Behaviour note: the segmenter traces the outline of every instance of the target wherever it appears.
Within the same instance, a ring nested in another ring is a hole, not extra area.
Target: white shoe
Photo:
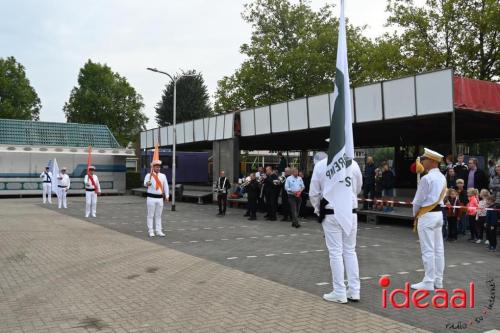
[[[150,231],[149,233],[149,237],[154,237],[155,235],[153,231]]]
[[[474,243],[479,244],[483,241],[479,239],[477,240],[476,241],[476,242]]]
[[[441,289],[443,288],[443,284],[442,281],[435,281],[434,284],[435,289]]]
[[[434,283],[425,282],[422,282],[414,284],[411,285],[411,289],[416,289],[414,290],[422,289],[430,291],[433,291],[434,289]]]
[[[96,215],[94,214],[91,216],[94,218],[96,218]]]
[[[348,290],[347,295],[347,299],[351,301],[356,302],[360,301],[360,293],[358,292],[349,292]]]
[[[332,291],[331,293],[323,295],[323,299],[330,302],[339,303],[343,304],[347,303],[347,299],[345,296],[343,297],[337,295]]]
[[[85,218],[89,218],[89,215],[86,215]]]
[[[484,242],[485,245],[489,245],[489,240],[485,240],[485,244]]]
[[[158,236],[163,237],[167,236],[161,231],[157,231],[156,234]]]

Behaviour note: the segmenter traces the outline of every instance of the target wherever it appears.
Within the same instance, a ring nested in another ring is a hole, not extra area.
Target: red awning
[[[500,113],[500,84],[492,82],[459,77],[454,77],[454,107],[457,109]]]

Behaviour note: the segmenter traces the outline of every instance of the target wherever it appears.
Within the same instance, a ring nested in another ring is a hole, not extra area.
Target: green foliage
[[[427,0],[425,6],[421,7],[416,6],[411,0],[388,0],[387,10],[390,14],[387,24],[398,28],[403,31],[397,36],[402,55],[402,63],[413,72],[426,71],[446,67],[454,67],[457,74],[472,78],[484,80],[500,80],[499,62],[500,58],[500,2],[496,0]]]
[[[176,117],[176,122],[182,122],[207,117],[212,115],[212,110],[209,104],[209,97],[207,88],[201,75],[197,75],[195,69],[181,74],[195,75],[197,76],[190,76],[180,77],[177,82]],[[170,82],[166,87],[163,92],[162,100],[157,104],[156,111],[156,120],[159,126],[165,126],[173,123],[173,103],[174,83]],[[181,75],[178,75],[174,78],[177,78]]]
[[[239,51],[248,57],[234,74],[219,81],[216,94],[215,111],[219,112],[274,103],[275,102],[328,92],[333,90],[338,32],[338,21],[332,13],[333,6],[327,5],[317,12],[313,11],[307,1],[300,1],[296,4],[292,4],[287,0],[256,0],[246,6],[242,15],[244,20],[252,25],[253,30],[250,44],[243,44]],[[347,25],[347,36],[350,76],[354,84],[370,81],[370,58],[365,51],[377,48],[374,43],[362,35],[363,29]]]
[[[89,60],[80,71],[78,78],[78,87],[73,88],[68,102],[64,104],[64,112],[68,122],[100,124],[107,125],[117,140],[122,146],[126,146],[128,143],[137,139],[137,135],[141,130],[145,129],[145,124],[148,119],[141,111],[144,105],[142,101],[142,96],[128,83],[126,79],[118,74],[113,72],[110,67]]]
[[[0,57],[0,118],[8,119],[39,120],[39,114],[42,106],[39,98],[35,90],[30,84],[29,80],[27,79],[24,66],[17,62],[14,57],[9,57],[5,59]]]

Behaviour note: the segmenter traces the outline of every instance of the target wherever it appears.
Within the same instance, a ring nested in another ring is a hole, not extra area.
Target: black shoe
[[[216,216],[222,216],[223,215],[220,211]]]
[[[295,226],[296,228],[300,228],[302,226],[300,224],[296,224]]]
[[[249,213],[246,213],[242,216],[247,217],[251,216],[250,215]]]
[[[255,217],[252,217],[248,218],[248,220],[253,221],[253,220],[257,220],[257,218]]]

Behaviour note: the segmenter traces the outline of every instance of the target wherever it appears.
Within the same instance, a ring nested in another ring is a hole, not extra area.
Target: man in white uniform
[[[345,232],[335,217],[335,213],[332,206],[323,198],[324,184],[326,183],[327,157],[324,153],[323,158],[316,163],[314,168],[310,186],[309,195],[311,203],[320,219],[324,216],[322,223],[325,237],[326,245],[328,249],[333,280],[333,292],[323,295],[324,300],[339,303],[347,303],[347,300],[356,301],[360,301],[360,285],[358,261],[356,252],[357,220],[357,215],[356,211],[358,206],[357,196],[360,192],[362,187],[362,173],[356,161],[352,160],[352,179],[345,179],[346,185],[352,187],[353,212],[352,217],[352,227],[349,235]],[[348,286],[347,290],[344,280],[344,266],[347,274]]]
[[[166,176],[160,172],[161,160],[156,160],[152,162],[153,172],[146,175],[144,181],[144,186],[147,187],[147,224],[149,237],[155,237],[155,231],[157,236],[165,237],[165,235],[162,231],[162,223],[161,218],[164,202],[169,202],[169,188]],[[153,219],[155,223],[154,230],[153,227]]]
[[[58,180],[58,207],[59,209],[64,208],[62,207],[67,208],[67,192],[69,191],[70,187],[70,179],[69,177],[66,173],[66,167],[62,167],[60,171],[60,173],[57,178]]]
[[[47,166],[46,168],[45,166],[45,171],[40,174],[40,178],[42,179],[43,193],[43,203],[45,204],[48,199],[49,204],[52,204],[51,200],[52,194],[51,195],[52,179],[52,174],[49,170],[49,166]]]
[[[100,193],[100,186],[99,181],[97,175],[94,174],[95,170],[95,166],[90,166],[89,169],[90,178],[89,175],[85,175],[84,180],[86,195],[86,202],[85,217],[88,218],[91,212],[93,218],[97,217],[96,216],[96,211],[97,197]]]
[[[443,284],[444,261],[444,251],[442,230],[443,222],[442,208],[443,204],[443,199],[446,193],[447,187],[446,179],[439,169],[439,164],[444,156],[425,147],[425,154],[419,159],[428,173],[420,179],[413,203],[413,213],[417,227],[420,243],[425,274],[424,278],[422,282],[411,285],[411,289],[425,289],[431,291],[437,288],[442,288]]]

